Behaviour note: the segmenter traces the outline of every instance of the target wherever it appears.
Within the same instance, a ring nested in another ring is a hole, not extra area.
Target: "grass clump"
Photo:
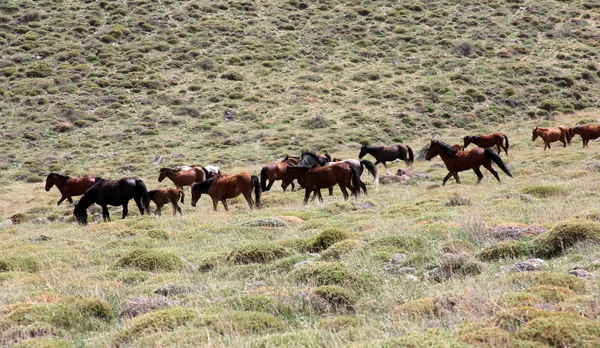
[[[291,273],[292,277],[300,281],[311,283],[317,286],[330,285],[357,287],[365,287],[369,282],[366,276],[359,274],[341,263],[337,262],[316,261],[302,266]]]
[[[364,241],[355,239],[348,239],[336,243],[330,246],[322,252],[322,257],[325,259],[338,259],[344,255],[357,249],[366,243]]]
[[[561,195],[566,194],[567,190],[563,186],[555,185],[536,185],[532,186],[529,186],[522,189],[521,192],[525,194],[540,198],[544,198]]]
[[[157,271],[162,270],[167,271],[183,269],[184,268],[184,264],[179,257],[171,253],[154,250],[138,249],[129,253],[116,262],[115,267],[131,267],[146,271]]]
[[[547,285],[567,288],[576,292],[581,292],[585,287],[585,281],[569,274],[561,274],[548,271],[532,271],[530,272],[522,272],[510,275],[506,280],[510,283],[524,288],[539,285]]]
[[[318,287],[314,290],[315,294],[321,297],[331,304],[334,310],[345,310],[352,311],[354,307],[356,301],[353,295],[348,290],[336,285],[327,285]]]
[[[404,347],[409,348],[432,347],[442,347],[465,348],[469,346],[461,341],[457,336],[442,331],[438,329],[430,329],[423,333],[417,332],[411,332],[399,338],[395,338],[382,341],[378,344],[383,348]]]
[[[41,264],[35,259],[29,256],[25,256],[21,257],[16,257],[4,259],[0,258],[0,272],[20,271],[25,272],[30,272],[32,273],[39,272],[41,268]]]
[[[570,221],[563,221],[558,223],[549,231],[538,236],[534,241],[534,246],[536,254],[543,257],[552,257],[561,254],[567,248],[578,242],[589,241],[597,242],[600,241],[600,223],[591,221],[579,220],[572,220]]]
[[[533,246],[531,240],[518,240],[516,241],[510,241],[500,242],[488,247],[483,249],[478,255],[478,258],[485,261],[490,261],[511,258],[517,258],[531,255],[533,252]]]
[[[114,346],[125,346],[127,343],[150,333],[165,330],[173,330],[178,327],[186,324],[198,319],[199,316],[197,312],[191,309],[179,307],[175,307],[167,309],[161,310],[136,317],[130,323],[126,329],[117,334],[113,342]]]
[[[518,331],[517,336],[523,339],[535,341],[554,347],[597,347],[598,342],[600,342],[600,322],[581,317],[573,316],[568,314],[566,315],[557,315],[546,317],[535,318],[528,322]]]
[[[237,310],[261,312],[270,313],[274,315],[282,316],[287,318],[291,318],[295,317],[295,313],[293,309],[274,298],[265,295],[255,294],[244,294],[237,296],[228,297],[225,302],[227,306]]]
[[[231,252],[228,257],[228,260],[238,264],[261,263],[267,263],[273,260],[279,259],[283,257],[289,256],[290,252],[284,247],[280,245],[272,243],[259,243],[257,244],[250,244],[239,247]]]
[[[278,333],[268,335],[258,338],[250,343],[250,347],[256,348],[279,347],[313,347],[322,346],[322,342],[319,336],[318,330],[304,330],[302,331]]]
[[[146,232],[146,233],[148,237],[160,240],[168,240],[170,237],[167,231],[158,229],[152,229]]]
[[[456,254],[465,253],[469,253],[473,251],[474,247],[472,243],[466,241],[458,240],[454,240],[444,243],[441,247],[441,251],[444,253]]]
[[[306,252],[319,252],[328,248],[332,245],[343,240],[350,238],[350,234],[345,230],[334,228],[330,229],[327,229],[318,234],[313,238],[307,242],[304,248]]]
[[[494,317],[494,324],[503,329],[511,332],[515,332],[526,323],[534,319],[542,317],[548,317],[556,314],[557,313],[529,305],[518,306],[513,307],[497,312]],[[564,315],[577,315],[570,313],[565,313]]]

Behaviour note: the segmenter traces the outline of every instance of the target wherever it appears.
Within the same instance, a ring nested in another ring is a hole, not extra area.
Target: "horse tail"
[[[252,175],[251,178],[252,183],[254,187],[256,204],[257,208],[260,207],[261,201],[260,203],[261,193],[261,188],[258,177],[256,175]]]
[[[373,184],[377,187],[378,187],[379,181],[379,177],[378,175],[376,166],[370,161],[366,160],[361,160],[359,164],[363,165],[374,178]]]
[[[267,191],[267,186],[266,184],[268,177],[267,173],[268,169],[266,165],[265,167],[263,167],[260,173],[260,186],[263,192]]]
[[[494,151],[489,148],[488,148],[484,150],[484,154],[495,163],[497,164],[499,168],[501,168],[504,172],[506,174],[510,177],[513,177],[512,173],[511,173],[502,160]]]
[[[183,190],[178,190],[179,193],[181,198],[181,202],[183,205],[184,201],[184,195],[185,197],[184,192]]]
[[[144,209],[149,216],[150,213],[150,206],[149,208],[150,201],[148,192],[146,187],[143,181],[141,180],[136,180],[135,187],[136,191],[136,195],[141,198],[141,202],[143,206],[143,211]]]
[[[566,133],[566,139],[568,144],[570,145],[572,140],[574,136],[574,131],[571,130],[574,128],[567,128]]]
[[[406,145],[406,146],[408,153],[409,157],[408,160],[408,164],[411,165],[414,161],[414,154],[410,146]]]
[[[508,137],[504,134],[503,134],[505,142],[505,150],[507,153],[509,146],[509,142]]]
[[[360,191],[360,176],[359,178],[358,172],[355,168],[350,166],[351,172],[351,185],[353,186],[354,190],[353,194],[356,198],[357,197]]]

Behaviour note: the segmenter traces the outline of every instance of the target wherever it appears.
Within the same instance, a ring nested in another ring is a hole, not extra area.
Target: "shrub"
[[[39,261],[28,256],[23,256],[21,257],[15,257],[4,259],[0,259],[0,272],[18,271],[35,273],[39,271],[41,268]]]
[[[530,272],[522,272],[510,275],[507,279],[508,282],[521,287],[527,287],[539,285],[548,285],[568,288],[573,291],[578,292],[585,288],[585,281],[569,274],[560,274],[548,271],[532,271]]]
[[[464,253],[469,253],[473,251],[474,247],[472,243],[466,241],[458,240],[454,240],[444,243],[441,247],[441,251],[445,253],[457,254]]]
[[[298,280],[306,282],[314,283],[316,286],[329,285],[364,287],[368,286],[368,279],[364,276],[358,274],[341,263],[335,262],[316,261],[302,266],[291,273],[292,277]]]
[[[244,76],[238,72],[230,71],[232,72],[227,72],[221,75],[221,78],[233,81],[242,81],[244,80]]]
[[[116,346],[126,345],[128,342],[140,337],[151,332],[166,330],[173,330],[180,326],[188,324],[199,317],[196,311],[188,308],[175,307],[172,308],[151,312],[147,314],[139,316],[133,319],[125,330],[121,331],[115,338],[113,342]]]
[[[441,308],[439,307],[437,302],[435,298],[429,297],[422,298],[411,300],[404,303],[393,308],[392,312],[395,314],[401,314],[406,316],[411,319],[415,319],[432,318],[437,317],[440,313]]]
[[[354,308],[355,300],[353,295],[347,290],[339,286],[333,285],[327,285],[316,288],[314,291],[315,294],[323,298],[332,305],[335,310],[348,310],[352,311]]]
[[[600,339],[600,322],[568,314],[566,315],[556,315],[548,317],[541,317],[533,319],[525,324],[517,333],[519,338],[536,341],[550,346],[559,347],[596,347]]]
[[[205,256],[198,264],[198,270],[205,272],[210,270],[221,265],[228,263],[228,253],[222,252],[216,252],[214,253],[210,253]]]
[[[322,252],[322,257],[325,259],[339,259],[341,256],[359,248],[365,244],[365,242],[361,240],[353,239],[348,239],[336,243],[331,245],[327,249]]]
[[[508,331],[515,332],[524,324],[531,320],[541,317],[546,317],[554,315],[554,313],[537,307],[526,305],[513,307],[497,312],[494,317],[494,324],[503,329]]]
[[[591,241],[596,242],[600,241],[600,223],[592,221],[582,220],[570,220],[557,223],[551,230],[540,235],[534,239],[533,243],[536,254],[545,257],[550,257],[555,256],[563,252],[565,248],[570,248],[574,243],[585,241]]]
[[[487,261],[497,260],[509,258],[517,258],[531,255],[533,252],[533,246],[531,240],[519,240],[515,241],[510,241],[500,242],[488,247],[484,249],[478,254],[478,258],[482,260]]]
[[[168,240],[170,237],[167,231],[163,230],[156,229],[152,229],[146,232],[148,236],[148,237],[161,240]]]
[[[131,252],[116,262],[115,267],[133,267],[142,270],[150,271],[165,270],[178,270],[184,268],[184,264],[179,257],[171,253],[153,250],[139,249]]]
[[[265,263],[284,257],[289,256],[289,251],[284,247],[280,245],[272,243],[261,243],[257,244],[250,244],[236,248],[228,255],[228,260],[237,264],[260,263]]]
[[[305,251],[312,252],[319,252],[326,249],[337,242],[350,238],[350,234],[346,231],[341,229],[333,228],[331,229],[327,229],[323,231],[306,243],[305,247]]]
[[[509,332],[497,327],[492,326],[487,323],[473,323],[471,324],[467,324],[461,328],[459,335],[462,341],[473,346],[496,347],[505,347],[522,346],[521,342]]]
[[[561,102],[557,100],[552,99],[550,100],[545,100],[541,102],[538,106],[538,108],[546,111],[551,112],[561,108],[562,106]]]
[[[459,340],[458,336],[449,334],[436,329],[431,329],[423,333],[409,333],[399,338],[395,338],[382,341],[378,344],[383,348],[392,348],[397,347],[410,348],[433,347],[457,347],[455,348],[467,347],[468,346]]]

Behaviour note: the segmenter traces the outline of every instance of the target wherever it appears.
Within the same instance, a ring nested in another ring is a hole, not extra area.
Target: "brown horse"
[[[482,165],[492,173],[496,179],[500,182],[499,174],[492,168],[492,161],[498,165],[508,176],[513,177],[511,173],[499,156],[490,149],[475,148],[468,151],[458,151],[451,146],[443,142],[436,140],[432,140],[429,149],[426,154],[426,160],[430,160],[439,154],[449,172],[443,180],[443,186],[452,175],[455,179],[457,184],[461,184],[458,176],[458,172],[472,169],[476,174],[478,178],[478,184],[484,176],[479,169]]]
[[[170,188],[165,190],[154,190],[148,191],[148,195],[150,200],[156,204],[157,208],[154,213],[156,215],[161,216],[161,210],[164,205],[169,202],[172,204],[173,212],[174,217],[178,211],[182,216],[182,211],[178,204],[178,201],[181,196],[181,203],[185,202],[184,201],[184,193],[182,190],[174,188]]]
[[[310,193],[315,192],[320,201],[323,202],[323,200],[320,189],[333,187],[338,184],[343,194],[345,200],[347,200],[349,195],[346,189],[350,190],[352,194],[356,197],[358,193],[360,179],[356,170],[351,166],[343,162],[338,162],[325,166],[288,166],[287,172],[293,177],[298,180],[299,184],[305,188],[305,195],[303,204],[307,204]]]
[[[261,189],[258,177],[245,172],[230,176],[222,174],[216,178],[212,178],[202,182],[196,183],[192,185],[192,206],[195,206],[202,194],[207,194],[212,198],[214,212],[216,211],[218,202],[221,201],[226,211],[229,211],[228,205],[226,199],[232,199],[242,194],[246,200],[250,208],[253,209],[254,205],[251,194],[254,187],[256,202],[256,206],[260,208]]]
[[[467,136],[463,137],[464,145],[465,150],[468,146],[468,145],[472,143],[482,148],[490,148],[496,145],[498,154],[500,154],[502,148],[508,156],[508,152],[509,144],[508,138],[505,134],[498,132],[485,135],[471,136]]]
[[[414,162],[414,155],[412,150],[409,146],[401,144],[391,146],[387,147],[381,146],[375,146],[363,145],[360,150],[359,159],[361,159],[367,154],[372,155],[376,160],[375,165],[381,163],[387,168],[386,162],[392,161],[396,159],[400,159],[405,161],[406,165],[409,166]]]
[[[266,166],[262,168],[260,175],[261,188],[263,192],[269,191],[276,180],[282,180],[282,187],[284,192],[286,191],[288,184],[292,186],[291,190],[294,191],[295,187],[293,180],[286,176],[286,172],[288,165],[294,165],[290,162],[285,160],[284,161],[271,163]],[[267,181],[270,183],[267,186]]]
[[[60,205],[66,198],[71,204],[73,203],[72,196],[78,196],[83,194],[95,184],[95,178],[87,176],[76,178],[71,178],[67,176],[55,173],[50,173],[46,179],[45,190],[48,191],[54,186],[56,186],[60,192],[62,196],[56,205]]]
[[[571,139],[576,135],[580,135],[582,139],[583,144],[583,148],[587,147],[590,140],[600,138],[600,125],[589,125],[585,126],[576,126],[568,129],[568,134]]]
[[[287,156],[281,161],[283,162],[287,162],[291,164],[292,165],[297,165],[300,159],[300,157],[292,156]]]
[[[552,142],[559,141],[563,143],[563,147],[566,147],[568,141],[570,144],[570,137],[567,139],[568,131],[566,127],[561,125],[551,128],[546,128],[534,127],[532,130],[532,141],[536,140],[538,136],[542,138],[545,143],[544,152],[547,148],[551,148],[550,143]]]
[[[451,146],[451,147],[458,151],[463,151],[464,149],[463,145],[461,145],[457,143],[452,145]]]
[[[207,172],[201,167],[192,167],[189,169],[183,169],[177,170],[166,168],[161,168],[159,177],[157,181],[161,182],[167,177],[175,184],[178,189],[183,189],[183,186],[193,185],[191,184],[195,183],[205,181],[207,177]]]

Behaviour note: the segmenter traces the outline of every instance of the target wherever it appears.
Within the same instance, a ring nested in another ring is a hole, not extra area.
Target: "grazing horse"
[[[591,139],[596,139],[600,137],[600,125],[589,125],[585,126],[576,126],[568,129],[568,134],[571,139],[576,135],[580,135],[582,139],[583,144],[583,148],[590,146],[588,144]]]
[[[509,143],[508,138],[505,134],[498,132],[487,134],[488,135],[467,136],[463,137],[464,145],[465,150],[468,146],[468,145],[472,143],[482,148],[490,148],[496,145],[498,154],[500,154],[502,148],[508,157],[508,153]]]
[[[372,155],[376,160],[375,165],[381,163],[387,168],[386,162],[392,161],[396,159],[400,159],[405,161],[406,165],[409,166],[414,162],[414,155],[412,149],[408,145],[398,144],[391,146],[386,147],[384,146],[376,146],[364,145],[360,148],[359,159],[361,159],[367,154]]]
[[[324,202],[320,190],[321,188],[330,188],[338,184],[346,201],[349,195],[346,189],[350,190],[353,196],[357,196],[359,184],[359,179],[357,171],[351,166],[342,162],[338,162],[327,166],[288,166],[287,172],[299,182],[305,189],[305,195],[303,204],[307,204],[310,193],[315,192],[320,201]]]
[[[127,177],[117,180],[105,180],[101,178],[96,178],[96,183],[88,190],[85,193],[75,206],[73,213],[80,224],[87,225],[87,214],[86,209],[90,206],[95,203],[102,207],[103,219],[105,222],[110,220],[108,205],[116,206],[123,205],[122,219],[126,217],[128,212],[128,203],[130,199],[134,199],[142,215],[145,213],[150,214],[149,205],[149,196],[144,182],[131,177]]]
[[[178,211],[182,216],[182,211],[178,204],[179,197],[181,199],[181,203],[184,203],[184,193],[182,190],[174,188],[170,188],[165,190],[154,190],[148,191],[148,195],[150,200],[156,204],[157,208],[154,213],[156,215],[161,216],[161,210],[164,205],[169,202],[172,204],[173,212],[174,217]]]
[[[62,196],[56,205],[60,205],[66,198],[71,204],[73,203],[72,196],[78,196],[83,194],[91,187],[95,184],[95,178],[87,176],[76,178],[71,178],[67,176],[55,173],[50,173],[46,179],[45,190],[48,191],[54,186],[56,186],[60,192]]]
[[[263,167],[260,174],[260,178],[261,188],[263,192],[269,191],[276,180],[281,180],[283,181],[281,186],[284,192],[286,191],[288,184],[292,186],[291,190],[294,191],[295,186],[292,179],[286,176],[286,172],[288,165],[294,165],[290,162],[285,160],[284,161],[271,163]],[[267,186],[267,181],[270,183]]]
[[[258,177],[245,172],[232,175],[226,175],[222,174],[216,178],[212,178],[202,182],[193,184],[192,187],[192,206],[195,206],[202,194],[207,194],[211,197],[213,204],[213,210],[216,211],[218,202],[221,201],[226,211],[229,211],[228,205],[226,199],[232,199],[242,194],[246,200],[251,210],[255,206],[251,195],[254,188],[256,200],[256,206],[260,208],[261,189]]]
[[[199,167],[192,167],[189,169],[183,169],[177,170],[166,168],[161,168],[159,178],[158,176],[158,181],[161,182],[167,177],[175,184],[178,189],[183,189],[183,186],[187,186],[197,182],[201,182],[207,179],[207,172],[203,168]]]
[[[568,131],[566,127],[561,125],[551,128],[546,128],[534,127],[532,130],[532,141],[536,140],[538,136],[542,138],[545,143],[544,152],[547,148],[551,148],[550,143],[552,142],[559,141],[563,143],[563,147],[566,147],[568,141],[570,144],[570,137],[567,139]]]
[[[458,172],[471,169],[475,172],[478,178],[478,184],[484,176],[479,169],[482,165],[492,173],[496,179],[500,182],[499,174],[492,168],[492,161],[498,165],[509,177],[514,177],[504,163],[494,151],[490,149],[475,148],[468,151],[459,151],[446,143],[436,140],[432,140],[429,149],[426,154],[426,160],[430,160],[439,154],[449,172],[443,180],[443,186],[452,175],[455,179],[457,184],[460,184]]]

